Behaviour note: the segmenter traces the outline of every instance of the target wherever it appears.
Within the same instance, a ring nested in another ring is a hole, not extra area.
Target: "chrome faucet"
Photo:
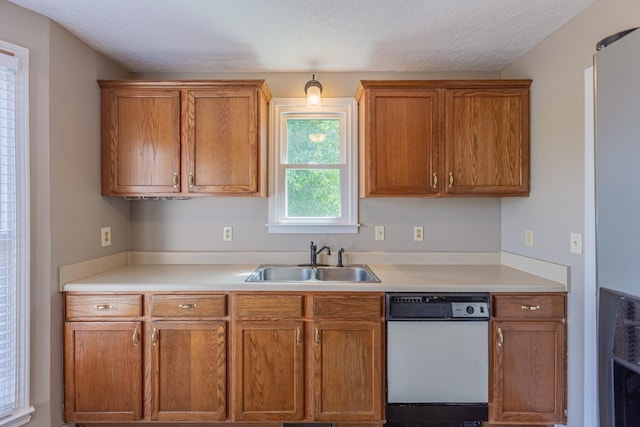
[[[325,245],[326,246],[324,246],[318,250],[315,249],[317,249],[317,245],[312,241],[311,240],[310,249],[310,265],[313,266],[317,266],[317,255],[319,254],[326,249],[327,251],[327,255],[331,255],[331,251],[329,247]]]

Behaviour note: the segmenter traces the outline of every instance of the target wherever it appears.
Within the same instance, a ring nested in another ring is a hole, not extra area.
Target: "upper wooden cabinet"
[[[529,94],[530,80],[437,80],[433,81],[362,81],[355,96],[359,103],[360,175],[360,192],[363,197],[394,196],[527,196],[529,191]]]
[[[102,91],[102,194],[112,196],[147,197],[180,197],[227,195],[266,196],[267,159],[266,150],[268,104],[271,96],[264,80],[210,81],[142,81],[98,81]]]

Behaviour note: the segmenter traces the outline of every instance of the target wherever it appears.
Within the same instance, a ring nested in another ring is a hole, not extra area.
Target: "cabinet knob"
[[[316,344],[320,344],[320,330],[321,329],[317,328],[315,330],[315,342]]]
[[[436,173],[433,173],[432,182],[432,187],[435,189],[437,189],[438,180],[437,175]]]
[[[449,187],[452,187],[454,181],[453,174],[452,172],[449,172]]]
[[[135,346],[137,346],[138,345],[140,341],[139,332],[137,328],[135,328],[132,336],[132,340]]]
[[[299,346],[301,344],[302,340],[302,332],[300,327],[299,326],[296,330],[296,342]]]
[[[498,344],[496,344],[500,347],[502,346],[504,339],[503,334],[501,328],[498,328]]]
[[[179,178],[177,173],[174,173],[173,176],[173,187],[177,190],[179,190]]]
[[[152,343],[154,346],[157,345],[158,333],[157,328],[153,328],[152,331],[151,339]]]
[[[189,186],[191,189],[194,185],[194,176],[192,172],[189,174],[188,181]]]

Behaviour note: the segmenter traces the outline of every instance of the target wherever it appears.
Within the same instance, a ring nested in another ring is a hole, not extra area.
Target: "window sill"
[[[18,427],[26,424],[30,422],[32,413],[34,412],[34,407],[29,407],[21,410],[18,410],[4,418],[0,419],[0,427]]]
[[[360,224],[341,225],[331,224],[323,225],[315,224],[311,225],[299,224],[267,224],[268,233],[273,234],[357,234],[359,229]]]

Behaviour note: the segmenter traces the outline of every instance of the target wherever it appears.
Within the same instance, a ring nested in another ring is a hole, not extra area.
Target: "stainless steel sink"
[[[379,279],[368,266],[363,264],[357,265],[350,265],[342,267],[324,266],[303,266],[268,264],[264,264],[258,266],[254,272],[244,281],[249,282],[341,282],[380,283]]]

